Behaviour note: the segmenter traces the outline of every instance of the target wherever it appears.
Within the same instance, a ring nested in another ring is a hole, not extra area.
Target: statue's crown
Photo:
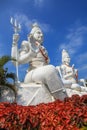
[[[36,22],[32,24],[32,28],[35,27],[39,27],[38,22],[37,24]]]
[[[62,62],[64,62],[66,57],[70,57],[67,50],[63,49],[62,52]]]
[[[41,30],[38,24],[36,22],[32,24],[32,29],[30,33],[30,34],[34,34],[34,33],[37,29]]]

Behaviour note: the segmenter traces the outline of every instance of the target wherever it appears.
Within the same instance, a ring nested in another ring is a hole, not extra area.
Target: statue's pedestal
[[[17,100],[17,104],[25,106],[32,105],[36,105],[40,103],[48,103],[54,101],[54,99],[44,84],[40,84],[30,83],[29,84],[19,83],[17,86],[18,88],[16,102]],[[0,102],[12,102],[10,103],[14,102],[15,98],[14,92],[9,88],[4,86],[4,89],[3,86],[0,86],[1,94]],[[79,94],[77,95],[81,96],[85,94],[87,94],[87,90],[86,92],[84,91],[85,92],[74,90],[76,89],[72,89],[66,88],[66,92],[68,96],[69,97],[70,97],[75,94]]]
[[[85,95],[87,95],[87,92],[78,91],[74,89],[72,89],[66,88],[66,92],[68,96],[68,97],[72,97],[71,96],[76,94],[80,96]]]
[[[54,99],[53,98],[44,84],[39,84],[31,83],[27,84],[21,83],[18,85],[18,89],[17,102],[18,104],[26,106],[31,105],[36,105],[40,103],[46,103],[54,101]]]
[[[4,86],[0,85],[0,102],[10,102],[10,103],[14,102],[15,98],[15,94],[12,89],[11,90],[8,86]]]

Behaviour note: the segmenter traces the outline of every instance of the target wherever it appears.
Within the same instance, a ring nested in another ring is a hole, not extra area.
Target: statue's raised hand
[[[13,34],[13,43],[18,43],[19,38],[19,34]]]

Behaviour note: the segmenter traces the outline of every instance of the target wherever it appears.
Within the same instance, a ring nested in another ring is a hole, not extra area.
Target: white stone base
[[[20,83],[17,85],[18,89],[17,96],[16,100],[19,105],[27,106],[30,105],[36,105],[40,103],[48,103],[54,101],[54,98],[53,97],[48,90],[44,84],[29,83],[29,84]],[[3,87],[0,86],[1,91],[1,95],[0,102],[14,102],[15,98],[14,92],[10,89],[9,88],[4,86],[4,90]],[[86,92],[84,91],[85,92],[75,90],[73,89],[66,88],[66,92],[68,96],[69,97],[70,97],[75,94],[78,94],[80,96],[87,94],[87,90]]]
[[[40,103],[46,103],[54,101],[53,97],[51,95],[44,84],[40,84],[30,83],[28,84],[20,83],[18,87],[18,88],[17,103],[21,105],[27,106],[30,105],[36,105]]]
[[[66,90],[68,97],[72,97],[70,96],[77,94],[80,96],[85,95],[87,94],[87,92],[78,91],[73,89],[66,88]]]
[[[0,84],[0,102],[10,102],[11,103],[15,101],[15,92],[14,94],[13,90],[6,86],[1,86]]]

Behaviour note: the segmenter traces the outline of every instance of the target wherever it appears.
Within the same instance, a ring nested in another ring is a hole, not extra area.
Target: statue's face
[[[33,37],[34,39],[40,43],[44,42],[43,41],[43,34],[41,30],[39,29],[38,29],[34,32]]]
[[[65,63],[70,64],[70,56],[69,58],[68,56],[64,59]]]

